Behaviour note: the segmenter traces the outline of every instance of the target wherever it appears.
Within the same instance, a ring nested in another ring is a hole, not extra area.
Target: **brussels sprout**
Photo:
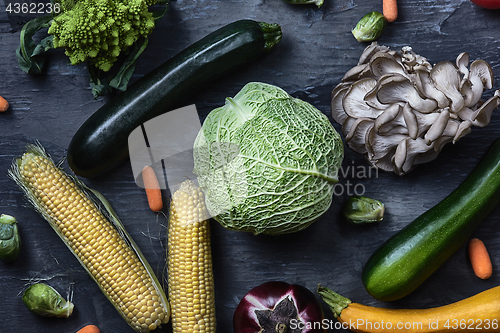
[[[71,315],[74,307],[74,304],[69,301],[67,301],[53,288],[43,283],[38,283],[30,286],[24,293],[22,298],[24,303],[29,310],[39,315],[47,317],[62,317],[66,318]]]
[[[361,196],[355,196],[349,198],[344,206],[343,210],[343,214],[347,220],[356,224],[359,224],[382,221],[383,217],[385,208],[383,203],[377,200]]]
[[[13,217],[9,215],[2,214],[0,217],[0,259],[3,259],[5,261],[10,262],[14,261],[17,257],[20,249],[20,238],[17,225],[17,220]]]
[[[314,4],[319,7],[323,4],[324,0],[282,0],[284,1],[291,4]]]
[[[355,38],[360,42],[365,42],[372,41],[378,38],[382,33],[386,25],[387,21],[383,14],[374,11],[367,14],[360,20],[352,31]]]

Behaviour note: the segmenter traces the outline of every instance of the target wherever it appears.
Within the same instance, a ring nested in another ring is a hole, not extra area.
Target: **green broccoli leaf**
[[[52,48],[54,48],[53,43],[54,36],[50,35],[39,41],[41,42],[37,45],[36,46],[32,54],[32,57],[40,55]]]
[[[125,91],[132,76],[135,69],[136,61],[145,49],[148,43],[148,38],[139,38],[134,44],[127,57],[114,78],[110,81],[109,85],[121,91]]]
[[[169,0],[159,0],[156,5],[160,5],[160,6],[164,5],[166,6],[162,9],[157,11],[152,11],[153,17],[153,18],[155,21],[161,19],[166,13],[168,9],[169,5]]]
[[[135,70],[136,61],[145,49],[148,43],[148,38],[139,38],[139,40],[133,44],[133,46],[129,51],[127,57],[124,59],[115,75],[105,75],[103,71],[96,68],[93,64],[87,63],[87,65],[90,77],[90,84],[94,98],[106,95],[110,93],[115,89],[122,91],[126,90],[129,82]]]
[[[109,77],[100,78],[103,72],[97,69],[91,64],[87,63],[87,65],[90,77],[90,86],[94,97],[96,100],[99,96],[103,96],[109,94],[114,90],[109,84],[109,80],[110,81]]]
[[[45,52],[49,49],[53,47],[52,38],[48,37],[42,40],[38,46],[33,40],[33,36],[39,31],[44,28],[48,28],[52,19],[52,15],[49,15],[36,18],[26,23],[21,30],[20,39],[20,44],[16,51],[18,63],[21,69],[27,73],[34,74],[40,74],[42,70],[45,59]]]

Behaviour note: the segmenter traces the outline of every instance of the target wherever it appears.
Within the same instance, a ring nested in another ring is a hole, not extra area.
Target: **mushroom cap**
[[[353,125],[357,119],[352,117],[350,117],[348,116],[345,120],[342,126],[342,134],[345,138],[347,136]]]
[[[443,92],[437,89],[434,85],[433,81],[431,80],[429,71],[425,70],[418,70],[415,72],[414,81],[416,86],[419,91],[425,97],[430,98],[436,101],[438,108],[444,108],[450,105],[450,101]]]
[[[461,92],[464,97],[464,106],[469,107],[474,107],[480,100],[482,96],[484,89],[483,82],[480,77],[471,75],[469,80],[465,81],[461,89]]]
[[[377,161],[384,158],[388,153],[394,153],[396,147],[400,142],[409,136],[402,134],[394,134],[389,136],[381,135],[377,134],[372,128],[367,134],[366,139],[367,137],[366,146],[369,160],[373,161]]]
[[[372,75],[376,78],[379,78],[386,74],[398,73],[405,76],[408,74],[403,65],[399,62],[398,62],[394,56],[386,52],[377,52],[370,60],[369,64]]]
[[[450,120],[450,111],[446,109],[445,109],[443,110],[442,110],[435,122],[431,125],[424,137],[426,144],[429,145],[433,142],[437,140],[440,136],[442,136],[446,129],[448,125],[448,121]]]
[[[342,100],[342,105],[343,109],[347,115],[352,117],[359,118],[368,118],[375,119],[379,116],[382,111],[373,107],[366,103],[364,99],[365,95],[376,87],[377,83],[376,79],[370,78],[365,78],[357,81],[351,85],[345,94]]]
[[[392,104],[385,104],[380,102],[377,96],[377,92],[378,84],[372,90],[368,91],[364,97],[364,101],[370,106],[377,109],[384,110],[389,106]],[[385,75],[379,79],[379,81],[385,77],[385,76],[389,76],[393,74],[387,74]],[[402,105],[405,103],[398,103]]]
[[[388,76],[383,79],[379,80],[377,92],[377,97],[381,103],[388,104],[400,102],[409,103],[412,108],[421,112],[426,113],[434,111],[437,107],[437,103],[435,100],[422,98],[414,86],[407,77],[395,73],[394,75]]]
[[[497,90],[493,96],[485,102],[476,110],[474,112],[471,116],[471,120],[473,121],[473,124],[479,127],[483,127],[489,124],[493,112],[500,104],[500,90]]]
[[[413,109],[411,107],[409,103],[407,103],[403,108],[403,115],[406,126],[408,129],[408,133],[411,139],[416,139],[419,131],[418,126],[418,120]]]
[[[476,60],[471,64],[467,81],[462,81],[461,93],[465,96],[465,106],[470,107],[474,107],[480,100],[485,89],[491,89],[493,82],[493,73],[491,67],[488,63],[483,60]]]
[[[429,129],[437,120],[439,118],[440,114],[439,112],[425,113],[418,112],[414,112],[415,117],[416,115],[418,125],[418,129],[419,131],[417,136],[422,138]]]
[[[456,61],[456,65],[459,71],[463,76],[461,81],[460,88],[462,87],[464,83],[468,81],[469,77],[469,71],[467,67],[468,67],[469,63],[469,54],[465,52],[463,52],[457,56]]]
[[[336,86],[335,87],[332,91],[331,96],[332,99],[336,96],[339,91],[345,89],[349,88],[349,87],[352,83],[345,82],[341,82]]]
[[[464,106],[465,101],[460,91],[460,84],[461,80],[459,71],[454,64],[449,61],[444,61],[437,64],[432,68],[430,72],[430,76],[436,88],[445,94],[451,102],[450,106],[452,111],[456,113],[461,110]]]
[[[375,53],[380,52],[387,52],[390,50],[389,47],[380,45],[375,41],[372,42],[372,43],[365,48],[360,57],[358,63],[358,65],[364,64],[368,64],[370,59]]]
[[[406,46],[401,49],[402,62],[408,72],[413,72],[417,70],[429,70],[433,67],[427,60],[426,58],[419,55],[414,52],[410,46]]]
[[[471,131],[472,122],[470,120],[466,120],[461,122],[455,135],[453,138],[453,143],[454,143],[464,136],[470,133]]]
[[[470,77],[478,77],[480,78],[483,85],[486,89],[492,89],[493,83],[493,72],[491,66],[486,61],[479,59],[474,61],[473,61],[470,66]]]
[[[374,123],[374,127],[375,131],[379,133],[382,132],[382,127],[390,123],[394,123],[395,119],[401,114],[402,109],[401,105],[397,104],[392,104],[378,116]],[[405,125],[403,124],[396,124],[399,125]],[[393,126],[390,127],[394,127],[394,124]]]
[[[353,124],[349,132],[345,138],[347,144],[350,148],[359,153],[363,154],[367,153],[367,148],[365,143],[366,141],[367,134],[373,127],[373,120],[365,118],[358,118]]]
[[[348,82],[355,81],[364,77],[366,77],[371,74],[370,69],[368,64],[361,64],[352,68],[347,72],[345,74],[343,78],[342,77],[342,82]]]
[[[332,91],[331,109],[331,113],[332,117],[335,121],[341,125],[343,125],[345,121],[348,116],[345,112],[342,105],[344,96],[349,88],[349,86],[340,84]]]

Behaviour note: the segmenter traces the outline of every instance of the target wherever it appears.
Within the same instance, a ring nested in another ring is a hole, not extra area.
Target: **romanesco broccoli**
[[[158,0],[60,0],[61,13],[54,18],[47,33],[54,35],[53,42],[54,47],[64,48],[72,64],[87,62],[104,71],[109,71],[121,52],[131,46],[141,36],[146,37],[151,33],[155,25],[152,13],[148,11],[148,6],[155,5]]]

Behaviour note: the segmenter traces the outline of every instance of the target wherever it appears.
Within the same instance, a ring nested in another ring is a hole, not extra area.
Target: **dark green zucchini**
[[[446,198],[420,216],[385,242],[369,259],[364,267],[362,274],[362,281],[369,294],[382,301],[391,301],[404,297],[413,291],[432,274],[454,253],[466,242],[480,223],[493,209],[500,201],[500,139],[497,139],[480,162],[465,180]]]
[[[161,114],[182,106],[194,93],[222,75],[228,73],[270,51],[281,38],[281,29],[279,25],[257,22],[249,20],[241,20],[229,24],[210,34],[179,53],[131,85],[126,92],[122,93],[107,103],[93,114],[77,131],[69,145],[67,159],[70,167],[75,174],[84,177],[93,177],[106,173],[124,161],[128,155],[128,136],[132,131],[143,123]]]

